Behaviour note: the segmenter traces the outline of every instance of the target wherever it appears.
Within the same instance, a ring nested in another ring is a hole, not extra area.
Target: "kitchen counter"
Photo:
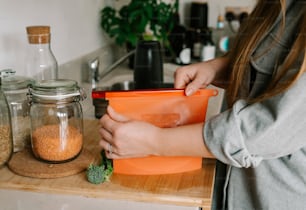
[[[113,174],[110,181],[99,185],[95,185],[87,182],[85,172],[71,176],[53,179],[45,179],[31,178],[17,175],[12,172],[6,167],[0,168],[0,196],[1,210],[93,210],[102,209],[117,210],[121,209],[130,210],[154,210],[158,209],[163,210],[187,210],[196,209],[207,210],[211,209],[215,170],[215,160],[209,159],[203,159],[203,169],[185,173],[164,175],[142,176],[137,176]],[[82,101],[82,105],[85,122],[84,127],[85,136],[84,141],[84,147],[90,151],[98,158],[100,157],[98,142],[99,141],[98,126],[98,121],[94,116],[94,108],[91,97],[91,84],[79,82],[81,87],[83,87],[88,96],[86,100]],[[100,80],[98,86],[108,86],[116,82],[133,80],[133,72],[124,66],[121,66]],[[212,97],[209,101],[206,119],[220,112],[223,96],[223,90],[217,88],[219,92],[218,97]],[[164,64],[164,78],[165,82],[173,82],[173,75],[177,66],[172,64]],[[68,75],[74,75],[74,68],[69,68],[71,71],[64,72]]]
[[[55,210],[60,200],[54,202],[52,195],[59,197],[70,196],[68,200],[64,200],[58,210],[85,209],[79,204],[72,208],[69,207],[69,202],[74,203],[78,203],[82,201],[86,202],[89,198],[95,201],[90,201],[91,205],[95,206],[94,202],[105,201],[105,205],[112,206],[102,209],[115,209],[115,205],[121,205],[120,209],[123,207],[129,208],[127,204],[121,202],[126,202],[140,205],[140,209],[150,209],[142,205],[149,203],[152,208],[167,209],[198,209],[209,210],[211,206],[215,169],[215,161],[211,159],[204,159],[202,169],[190,172],[165,175],[139,176],[113,174],[110,181],[97,185],[87,182],[85,172],[66,177],[53,179],[42,179],[25,177],[17,175],[12,172],[6,167],[0,168],[0,201],[2,210],[6,210],[10,209],[15,210],[19,209],[28,210],[23,205],[29,205],[30,200],[25,193],[25,197],[13,198],[9,197],[12,192],[22,192],[35,194],[30,198],[34,200],[31,210],[35,210],[33,206],[37,206],[37,209],[50,209],[43,205],[45,208],[39,207],[41,201],[37,200],[45,198],[44,201],[50,201],[54,203],[51,209]],[[98,146],[99,137],[98,130],[98,120],[85,120],[84,130],[85,134],[84,143],[84,147],[89,150],[98,158],[100,149]],[[90,206],[86,205],[86,210],[92,210]],[[106,203],[113,201],[110,205]],[[138,209],[134,207],[130,209]],[[45,197],[38,197],[45,195]],[[71,199],[74,197],[78,199]]]

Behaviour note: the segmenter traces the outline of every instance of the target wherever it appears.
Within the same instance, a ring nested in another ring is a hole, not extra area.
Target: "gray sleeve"
[[[235,103],[233,108],[222,113],[206,122],[203,131],[205,143],[216,158],[225,163],[238,167],[256,167],[264,159],[271,159],[280,157],[291,154],[300,149],[306,145],[306,73],[289,89],[283,93],[258,103],[248,104],[244,100],[240,100]]]

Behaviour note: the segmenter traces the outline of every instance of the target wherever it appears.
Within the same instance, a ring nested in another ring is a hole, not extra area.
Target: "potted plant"
[[[172,29],[174,24],[174,14],[177,13],[178,7],[178,0],[176,0],[172,3],[166,3],[161,0],[131,0],[129,4],[122,6],[119,11],[109,6],[106,7],[101,10],[101,28],[112,38],[114,38],[116,44],[120,46],[126,45],[129,47],[135,48],[138,40],[156,40],[160,41],[161,45],[166,48],[170,47],[168,39],[168,35]]]

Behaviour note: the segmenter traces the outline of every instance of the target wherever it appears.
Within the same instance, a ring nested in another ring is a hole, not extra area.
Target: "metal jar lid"
[[[30,85],[35,81],[32,79],[27,77],[19,76],[10,76],[8,77],[4,77],[2,80],[2,87],[3,91],[13,91],[18,90],[27,89],[29,85]]]
[[[42,101],[40,100],[53,101],[59,101],[63,100],[68,101],[75,101],[84,100],[86,97],[86,95],[82,88],[79,87],[77,82],[73,80],[63,79],[54,79],[50,80],[47,80],[35,81],[31,86],[29,90],[30,94],[31,95],[33,100],[37,100]]]

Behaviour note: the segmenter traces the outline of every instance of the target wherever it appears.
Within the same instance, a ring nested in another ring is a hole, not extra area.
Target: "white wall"
[[[0,0],[0,69],[9,68],[13,68],[20,75],[24,75],[24,61],[27,44],[28,46],[25,27],[29,25],[37,25],[42,24],[51,26],[52,38],[52,49],[60,65],[75,59],[79,58],[84,55],[99,49],[109,43],[109,38],[104,36],[99,25],[100,20],[99,11],[106,5],[115,5],[119,7],[130,0]],[[252,6],[256,0],[208,0],[209,10],[209,25],[214,26],[216,22],[216,18],[219,12],[222,12],[225,6],[234,5]],[[180,0],[181,5],[180,9],[185,25],[188,18],[183,18],[188,12],[188,6],[192,0]],[[164,0],[167,1],[174,1],[172,0]]]
[[[62,64],[100,48],[106,43],[99,26],[99,12],[104,5],[112,1],[103,0],[0,0],[0,69],[7,68],[12,68],[16,70],[18,74],[23,75],[23,68],[27,44],[27,37],[25,27],[29,25],[50,25],[52,36],[51,41],[52,49],[59,63]]]

